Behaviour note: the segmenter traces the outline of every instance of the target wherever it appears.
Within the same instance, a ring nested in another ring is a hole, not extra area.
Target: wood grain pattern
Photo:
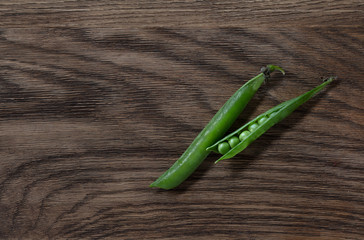
[[[242,7],[240,1],[173,1],[168,4],[158,0],[146,8],[143,1],[29,1],[1,1],[0,6],[0,140],[0,239],[361,239],[364,234],[363,115],[364,29],[362,25],[361,1],[282,1],[274,8],[264,1],[252,1]],[[278,103],[296,96],[319,84],[321,76],[338,75],[338,80],[270,130],[235,158],[214,165],[217,155],[211,154],[194,174],[177,189],[168,191],[151,189],[147,186],[174,162],[232,93],[268,63],[280,65],[288,72],[284,77],[276,74],[261,88],[234,125],[232,130]],[[244,21],[257,13],[263,5],[266,9],[249,24]],[[293,28],[270,27],[268,22],[279,22],[284,26],[297,26]],[[131,24],[117,26],[121,22]]]
[[[214,1],[194,0],[171,0],[144,1],[90,0],[85,1],[67,0],[39,1],[20,0],[12,1],[6,0],[0,3],[0,26],[22,27],[27,26],[52,27],[116,27],[131,28],[143,26],[164,27],[182,26],[197,27],[235,26],[246,27],[266,25],[267,26],[337,26],[362,26],[364,22],[363,8],[364,4],[362,0],[313,0],[307,1],[284,0],[280,1],[258,0],[243,1],[231,0]]]

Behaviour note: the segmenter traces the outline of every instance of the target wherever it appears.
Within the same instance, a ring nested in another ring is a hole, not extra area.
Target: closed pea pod
[[[209,153],[206,148],[221,138],[230,127],[243,110],[247,104],[264,81],[269,78],[269,74],[275,70],[280,70],[284,75],[284,71],[280,67],[273,65],[269,65],[266,67],[262,68],[262,72],[247,82],[238,90],[231,97],[215,115],[194,140],[191,144],[178,160],[164,173],[154,182],[149,187],[157,187],[165,189],[170,189],[176,187],[189,177],[202,162],[206,158]],[[223,151],[230,150],[230,146],[227,142],[227,145],[222,146]]]
[[[334,78],[330,76],[325,82],[311,90],[297,97],[282,103],[276,106],[264,113],[260,115],[237,130],[225,137],[218,141],[207,149],[224,155],[216,161],[216,163],[222,160],[232,158],[237,154],[245,149],[251,143],[255,140],[265,132],[271,127],[292,113],[296,109],[301,105],[307,101],[326,86],[328,84],[332,82]],[[239,138],[241,142],[227,152],[221,153],[217,148],[218,145],[222,144],[232,137],[238,135],[244,135]],[[247,128],[250,131],[246,131]]]

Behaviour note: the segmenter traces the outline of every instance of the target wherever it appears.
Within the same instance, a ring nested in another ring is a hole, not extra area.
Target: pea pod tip
[[[173,189],[171,188],[177,187],[173,185],[169,185],[164,182],[159,179],[161,178],[159,178],[153,182],[148,186],[151,188],[160,188],[166,190]]]
[[[152,182],[149,186],[150,188],[157,187],[161,188],[160,183],[158,178],[156,181]]]
[[[284,69],[276,65],[274,65],[270,64],[265,67],[268,69],[269,73],[270,73],[276,70],[280,71],[284,76],[285,74],[285,73]]]
[[[228,159],[229,158],[224,158],[224,156],[221,157],[213,163],[216,164],[220,162],[222,160]]]
[[[337,76],[333,76],[326,78],[322,81],[325,82],[332,82],[332,81],[337,79]]]

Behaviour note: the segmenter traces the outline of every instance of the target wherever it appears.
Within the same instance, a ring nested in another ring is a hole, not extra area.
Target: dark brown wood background
[[[317,1],[160,1],[48,1],[1,0],[0,8],[0,239],[331,239],[362,239],[364,232],[364,169],[363,142],[364,4],[361,0],[338,1],[331,0]],[[235,158],[214,165],[217,155],[211,154],[194,174],[177,189],[168,191],[148,188],[149,184],[172,165],[221,106],[242,84],[258,73],[260,68],[269,63],[280,65],[288,72],[284,77],[277,73],[260,89],[232,129],[281,102],[294,97],[320,84],[322,77],[337,75],[337,81],[269,131]]]

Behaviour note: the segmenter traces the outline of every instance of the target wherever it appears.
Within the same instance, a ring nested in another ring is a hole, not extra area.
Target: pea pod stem
[[[198,135],[187,149],[177,161],[155,181],[149,187],[157,187],[165,189],[171,189],[179,185],[192,174],[208,155],[211,151],[206,151],[206,148],[221,138],[230,127],[265,80],[269,78],[271,72],[278,70],[284,74],[284,70],[279,67],[274,65],[268,65],[261,69],[261,73],[256,76],[243,85],[242,87],[235,92]]]
[[[215,162],[216,163],[222,160],[232,158],[237,154],[242,151],[265,132],[274,125],[282,120],[288,116],[296,109],[301,105],[307,101],[320,91],[327,85],[333,81],[334,77],[331,77],[327,79],[326,78],[325,82],[311,90],[297,97],[282,103],[272,108],[266,112],[260,115],[243,126],[232,133],[221,139],[211,146],[206,149],[208,151],[213,151],[219,153],[218,148],[219,144],[226,142],[230,139],[235,136],[239,136],[242,132],[246,131],[254,124],[258,125],[253,131],[249,131],[249,134],[239,143],[233,147]],[[261,124],[257,124],[260,120],[264,120]]]

